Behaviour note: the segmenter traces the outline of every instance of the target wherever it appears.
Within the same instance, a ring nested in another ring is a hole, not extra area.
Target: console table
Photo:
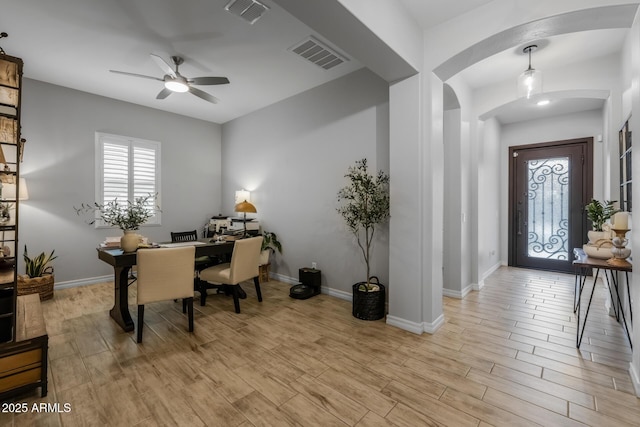
[[[581,248],[574,248],[574,255],[575,259],[573,262],[575,273],[574,296],[574,313],[576,314],[577,326],[576,346],[579,348],[582,340],[591,304],[600,270],[604,270],[604,275],[607,282],[616,320],[619,321],[622,316],[622,323],[632,349],[632,342],[630,333],[619,292],[619,273],[624,273],[626,282],[627,295],[627,299],[630,299],[629,286],[629,278],[628,273],[632,272],[632,266],[617,266],[607,263],[607,260],[594,258],[587,256]],[[593,285],[585,314],[583,320],[582,329],[580,329],[580,311],[582,295],[588,274],[590,269],[595,269],[596,271],[593,281]],[[629,302],[629,313],[631,323],[633,314],[631,305]]]
[[[97,248],[99,259],[114,267],[114,292],[115,290],[114,306],[110,311],[110,316],[121,326],[124,331],[133,331],[135,326],[130,314],[128,304],[128,287],[130,283],[128,279],[131,267],[135,265],[137,260],[136,252],[125,252],[121,249]],[[194,242],[195,248],[195,257],[210,255],[216,255],[231,254],[233,250],[234,241],[219,242],[208,239],[200,239]],[[170,242],[165,245],[171,245]]]

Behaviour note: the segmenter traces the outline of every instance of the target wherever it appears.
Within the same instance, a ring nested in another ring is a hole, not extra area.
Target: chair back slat
[[[197,230],[192,230],[194,231],[178,232],[171,232],[171,241],[174,242],[178,242],[193,241],[197,240]]]
[[[230,266],[230,283],[235,284],[257,277],[259,273],[259,261],[261,245],[263,240],[262,236],[251,238],[235,240]]]

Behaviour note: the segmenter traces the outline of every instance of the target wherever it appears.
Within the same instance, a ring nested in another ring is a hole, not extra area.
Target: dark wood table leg
[[[114,285],[115,291],[114,302],[114,306],[110,311],[110,316],[121,326],[124,331],[133,331],[135,327],[128,308],[128,278],[130,269],[129,265],[124,267],[114,267]]]

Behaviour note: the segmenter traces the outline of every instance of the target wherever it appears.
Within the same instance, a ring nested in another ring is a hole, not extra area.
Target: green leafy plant
[[[158,207],[153,205],[157,195],[150,194],[148,195],[135,198],[134,202],[128,201],[125,203],[116,199],[103,204],[96,202],[92,204],[87,204],[83,203],[78,209],[74,205],[74,209],[78,215],[85,213],[98,213],[101,221],[110,226],[116,226],[123,230],[136,230],[157,212],[160,211]],[[94,225],[96,218],[88,223]]]
[[[375,176],[368,172],[367,158],[355,162],[355,166],[350,166],[345,176],[349,181],[348,185],[339,190],[337,195],[338,201],[342,204],[337,210],[345,221],[348,228],[354,235],[361,250],[366,266],[366,285],[368,290],[373,290],[374,286],[369,284],[370,272],[370,260],[371,248],[375,232],[377,226],[386,222],[390,215],[389,182],[389,175],[379,170]]]
[[[592,222],[594,231],[603,231],[602,228],[603,224],[616,213],[620,211],[614,207],[615,201],[604,201],[604,203],[594,199],[590,203],[586,205],[585,209],[587,212],[587,218]]]
[[[277,251],[282,254],[282,244],[278,241],[276,233],[271,232],[263,231],[263,239],[261,249],[260,251],[269,250],[273,253]]]
[[[45,274],[53,274],[53,267],[48,265],[52,261],[58,257],[54,255],[55,249],[48,255],[43,252],[34,258],[30,258],[27,251],[27,247],[25,244],[23,258],[25,263],[25,267],[26,273],[30,278],[39,277],[43,276]]]

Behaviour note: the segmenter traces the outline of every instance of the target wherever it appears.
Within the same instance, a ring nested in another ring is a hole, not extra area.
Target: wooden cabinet
[[[19,58],[0,54],[0,400],[5,400],[40,386],[42,397],[47,394],[47,358],[48,340],[38,294],[26,295],[18,297],[16,261],[18,246],[19,205],[20,183],[20,169],[21,155],[24,141],[21,137],[21,98],[23,61]]]

